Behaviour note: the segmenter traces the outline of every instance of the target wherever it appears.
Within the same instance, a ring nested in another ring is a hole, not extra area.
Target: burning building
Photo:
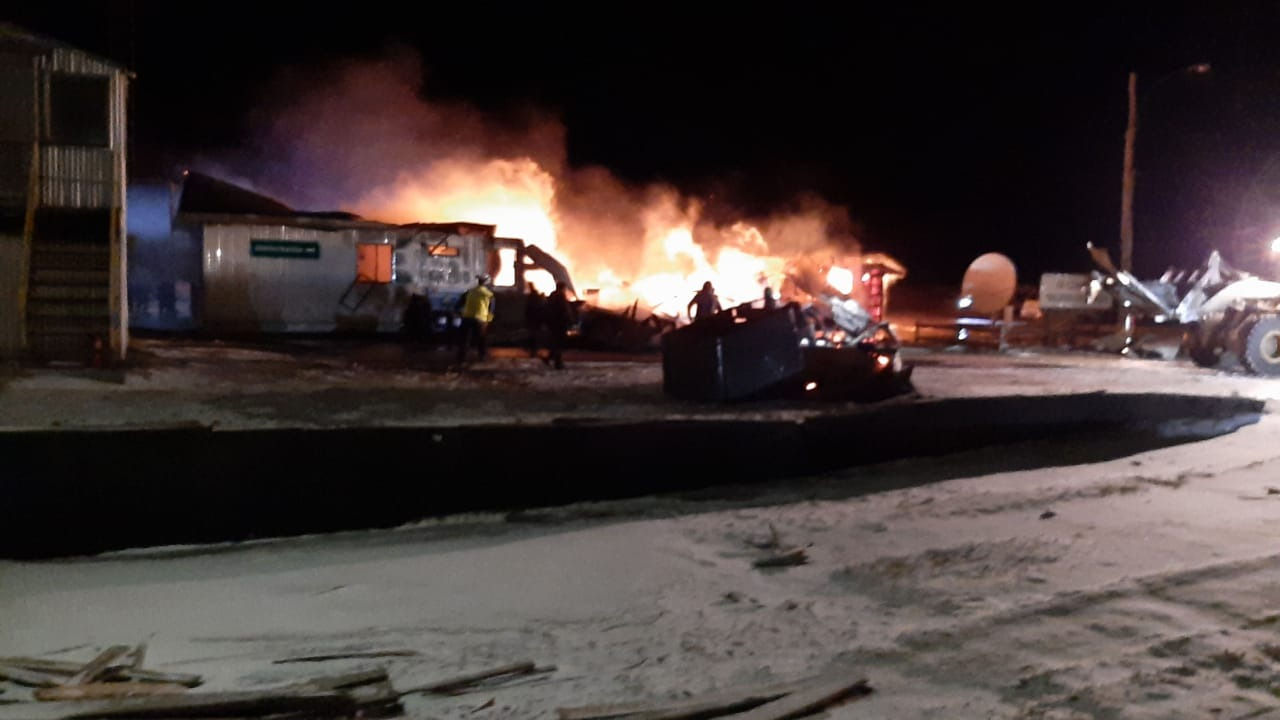
[[[137,183],[129,189],[129,289],[133,327],[169,331],[199,330],[217,334],[367,332],[400,331],[410,297],[426,297],[441,321],[479,274],[490,274],[502,308],[493,329],[495,340],[519,338],[527,283],[545,292],[561,281],[586,305],[582,337],[595,344],[628,349],[655,347],[659,333],[687,323],[685,311],[692,289],[709,280],[716,285],[725,306],[763,304],[764,290],[771,287],[783,302],[796,302],[830,318],[852,304],[876,321],[882,318],[888,285],[906,272],[885,255],[811,253],[790,258],[771,253],[759,229],[742,223],[715,232],[716,250],[693,241],[693,222],[647,229],[637,273],[626,280],[608,266],[609,257],[568,255],[572,242],[555,243],[555,234],[542,242],[562,249],[554,253],[506,232],[506,226],[469,221],[442,223],[373,221],[348,212],[301,212],[266,196],[200,173],[188,173],[177,183]],[[839,322],[818,329],[818,342],[839,344]],[[597,276],[584,279],[573,271],[595,263]]]
[[[505,309],[522,306],[526,272],[540,272],[555,280],[571,281],[556,259],[519,239],[498,237],[495,226],[475,223],[415,223],[398,225],[368,220],[347,212],[301,212],[264,196],[203,174],[187,173],[179,183],[142,183],[130,188],[129,279],[134,327],[170,331],[199,330],[217,334],[368,332],[399,331],[410,296],[427,296],[434,308],[451,308],[482,272],[491,275],[504,308],[503,322],[493,328],[499,337],[521,330],[513,322],[523,314]]]

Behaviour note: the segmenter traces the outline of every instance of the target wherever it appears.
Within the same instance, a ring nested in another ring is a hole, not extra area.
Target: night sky
[[[1196,264],[1215,246],[1240,265],[1257,267],[1262,246],[1280,229],[1280,2],[1120,3],[1025,3],[1012,10],[989,3],[876,3],[862,8],[786,3],[708,10],[677,4],[555,6],[416,3],[412,12],[379,2],[354,3],[338,14],[317,13],[314,5],[238,2],[163,4],[137,1],[92,3],[45,2],[3,11],[9,21],[122,62],[134,70],[131,151],[134,173],[161,173],[193,156],[243,144],[248,116],[277,68],[381,51],[393,42],[417,48],[429,73],[425,93],[433,99],[464,101],[500,118],[534,111],[556,115],[566,127],[570,163],[603,165],[630,182],[667,181],[693,195],[763,214],[807,192],[848,208],[865,246],[899,256],[919,280],[958,282],[969,260],[985,251],[1004,251],[1018,265],[1023,282],[1035,283],[1043,271],[1086,271],[1086,241],[1117,248],[1127,73],[1137,71],[1141,96],[1134,259],[1140,276],[1157,274],[1170,264]],[[1194,63],[1212,63],[1207,76],[1178,71]]]

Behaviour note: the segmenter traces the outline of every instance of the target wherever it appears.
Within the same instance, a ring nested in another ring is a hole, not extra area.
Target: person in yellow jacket
[[[459,330],[460,335],[457,351],[457,363],[462,364],[466,357],[468,346],[474,343],[478,350],[479,359],[483,362],[487,357],[487,330],[494,317],[494,292],[486,286],[490,279],[488,275],[482,274],[477,276],[477,284],[466,292],[461,299],[461,324]]]

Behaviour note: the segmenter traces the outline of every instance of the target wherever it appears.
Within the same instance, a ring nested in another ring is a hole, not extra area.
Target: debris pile
[[[134,647],[112,646],[85,663],[26,657],[0,658],[0,680],[32,689],[30,699],[0,699],[0,720],[76,720],[142,718],[221,718],[229,720],[304,718],[315,720],[400,717],[406,713],[401,699],[412,694],[455,696],[556,672],[556,666],[539,666],[531,661],[516,662],[485,670],[443,678],[401,690],[393,687],[386,667],[308,678],[265,689],[206,691],[189,691],[203,684],[201,676],[144,669],[145,644]],[[739,720],[782,720],[804,717],[872,692],[866,679],[846,670],[794,682],[738,689],[681,699],[557,708],[559,720],[686,720],[724,717]],[[381,650],[296,656],[272,661],[276,665],[356,658],[404,657],[418,654],[409,650]],[[495,705],[493,698],[475,710]],[[11,689],[0,683],[0,694]]]
[[[399,691],[393,687],[385,667],[311,678],[267,689],[188,692],[203,683],[201,676],[161,672],[142,668],[145,647],[112,646],[85,663],[25,657],[0,658],[0,680],[34,689],[29,700],[0,700],[0,720],[86,720],[94,718],[247,718],[304,717],[318,719],[395,717],[403,715],[402,697],[413,694],[454,695],[555,671],[555,666],[539,666],[527,661],[438,680]],[[315,662],[346,657],[397,657],[415,653],[411,651],[382,651],[371,653],[292,657],[275,663]]]

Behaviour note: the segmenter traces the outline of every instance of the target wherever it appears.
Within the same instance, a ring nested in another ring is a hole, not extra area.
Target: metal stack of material
[[[793,304],[769,311],[734,308],[662,335],[664,391],[672,396],[689,400],[714,401],[731,401],[751,398],[799,381],[804,372],[805,362],[801,342],[806,324],[797,306]]]

